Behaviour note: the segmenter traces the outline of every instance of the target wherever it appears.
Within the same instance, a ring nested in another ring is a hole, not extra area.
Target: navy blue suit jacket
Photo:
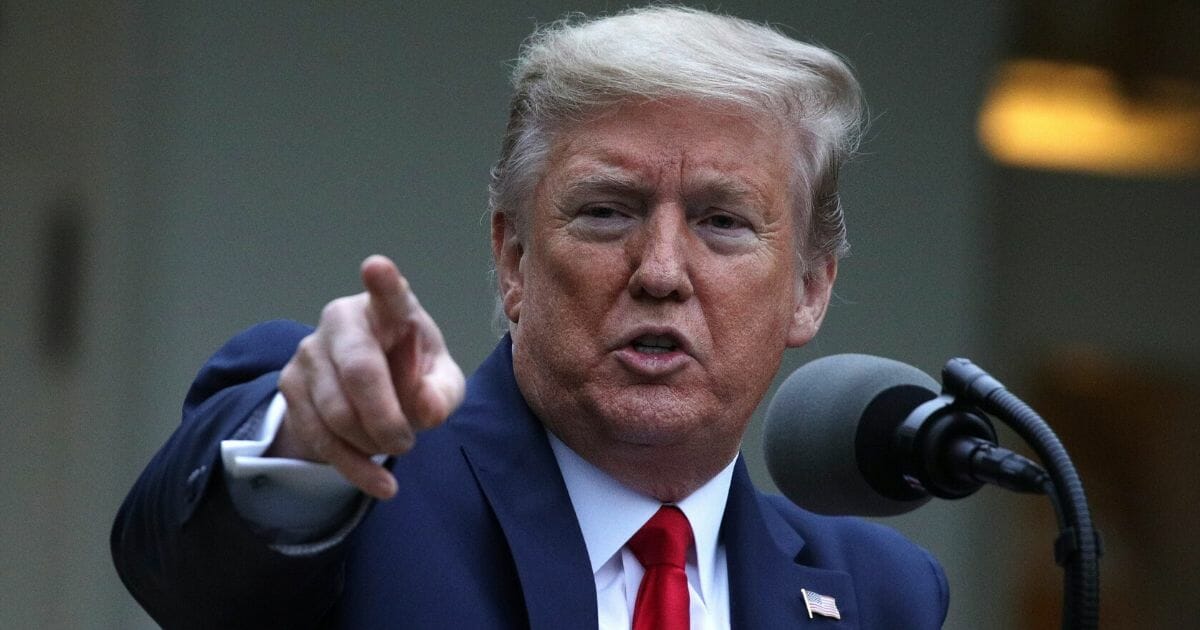
[[[301,555],[283,554],[270,544],[270,533],[257,531],[238,516],[229,499],[220,469],[219,442],[229,437],[274,394],[278,373],[309,328],[287,322],[270,322],[233,338],[205,364],[186,398],[182,424],[147,467],[122,505],[111,536],[117,572],[140,603],[164,627],[533,628],[597,628],[596,595],[584,541],[545,432],[522,398],[513,376],[510,344],[506,338],[469,380],[465,402],[442,427],[420,434],[415,449],[393,462],[400,491],[395,499],[372,504],[354,530],[337,544],[316,546]],[[754,489],[743,462],[737,462],[720,536],[727,552],[732,626],[739,629],[818,628],[940,628],[949,602],[944,574],[930,555],[887,528],[856,519],[817,516]],[[843,619],[808,619],[801,588],[836,598]]]

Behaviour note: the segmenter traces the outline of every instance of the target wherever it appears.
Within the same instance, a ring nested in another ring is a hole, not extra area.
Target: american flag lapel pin
[[[805,603],[809,618],[811,619],[816,615],[840,620],[841,618],[835,598],[804,589],[800,589]]]

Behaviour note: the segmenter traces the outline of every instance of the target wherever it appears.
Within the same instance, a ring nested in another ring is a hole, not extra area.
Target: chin
[[[602,423],[612,439],[625,443],[650,446],[663,446],[683,443],[707,427],[711,429],[716,420],[712,406],[664,386],[635,386],[622,388],[616,392],[599,392],[592,401],[595,417]]]

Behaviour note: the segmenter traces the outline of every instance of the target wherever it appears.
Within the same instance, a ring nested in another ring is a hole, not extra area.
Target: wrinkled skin
[[[525,398],[547,427],[578,453],[625,484],[666,502],[683,498],[734,459],[749,418],[771,382],[786,348],[806,344],[816,332],[825,312],[837,267],[834,260],[816,261],[807,276],[802,275],[796,248],[802,235],[794,209],[793,136],[771,122],[682,100],[624,105],[559,132],[552,147],[546,171],[537,188],[530,217],[518,224],[504,211],[493,215],[492,236],[505,313],[512,322],[515,373]]]

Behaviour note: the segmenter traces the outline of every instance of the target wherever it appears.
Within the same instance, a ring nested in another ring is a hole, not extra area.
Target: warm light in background
[[[1099,67],[1073,63],[1032,60],[1014,60],[1003,65],[979,115],[979,136],[986,150],[999,161],[1025,167],[1070,170],[1119,175],[1178,175],[1200,172],[1200,86],[1186,81],[1160,81],[1149,85],[1134,98],[1123,91],[1115,75]]]

